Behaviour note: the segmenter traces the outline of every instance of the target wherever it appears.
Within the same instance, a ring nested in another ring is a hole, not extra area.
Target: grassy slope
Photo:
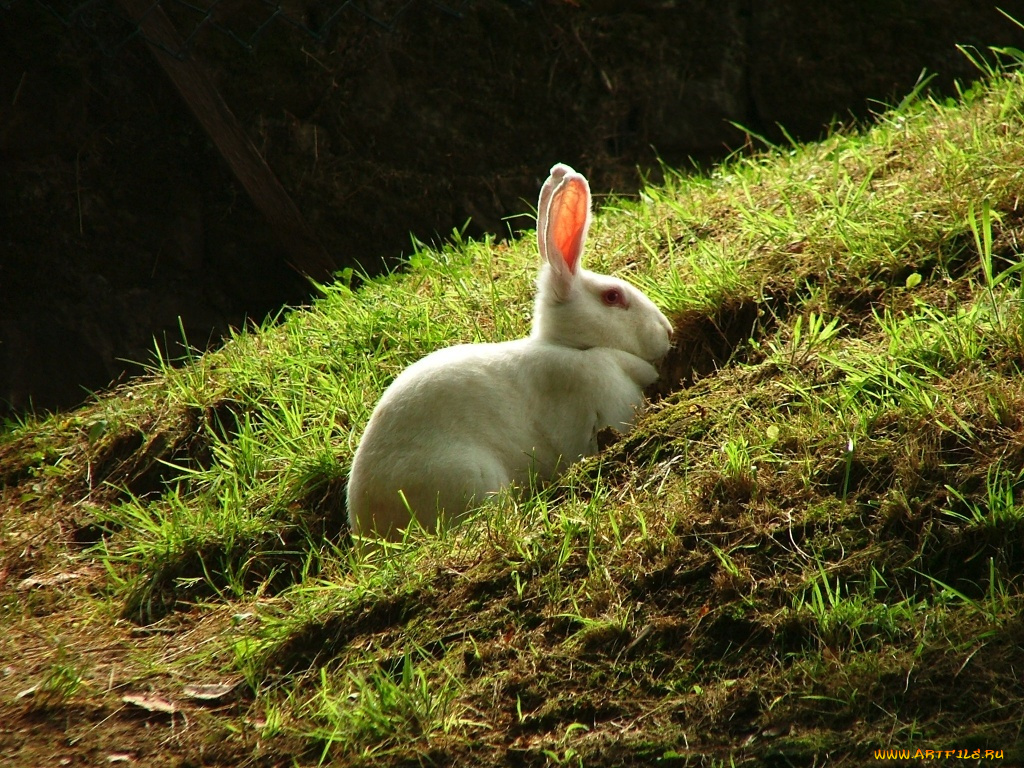
[[[607,209],[594,223],[590,266],[624,273],[644,286],[675,322],[679,340],[649,413],[636,432],[573,470],[562,485],[525,502],[505,500],[447,538],[414,542],[382,564],[353,566],[343,532],[343,479],[357,437],[378,394],[401,368],[431,349],[458,341],[504,339],[526,333],[536,255],[532,245],[471,244],[416,256],[410,274],[373,282],[355,293],[337,284],[312,309],[294,312],[279,327],[239,336],[222,350],[135,383],[78,411],[25,425],[0,438],[0,763],[26,766],[64,759],[101,762],[124,755],[144,765],[587,765],[862,765],[877,747],[1004,750],[1004,764],[1024,762],[1017,740],[1024,713],[1021,593],[1024,558],[1024,299],[1019,272],[1024,182],[1024,78],[1005,74],[965,95],[960,104],[908,103],[869,131],[732,162],[705,178],[679,178]]]

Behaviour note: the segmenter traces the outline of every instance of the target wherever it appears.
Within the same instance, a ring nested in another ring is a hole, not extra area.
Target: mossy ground
[[[378,395],[400,369],[432,349],[455,342],[512,338],[527,332],[536,255],[532,243],[461,242],[414,256],[408,272],[351,287],[331,284],[317,304],[235,338],[221,350],[155,372],[74,412],[12,425],[0,440],[0,614],[0,757],[9,765],[128,763],[141,765],[860,766],[878,749],[967,750],[957,764],[986,764],[985,750],[1003,750],[1002,765],[1024,763],[1018,743],[1024,713],[1022,589],[1024,579],[1024,300],[1020,267],[1024,224],[1024,78],[999,71],[952,103],[911,98],[867,129],[732,160],[706,176],[677,176],[631,200],[609,200],[594,223],[589,266],[622,274],[639,283],[675,322],[677,342],[638,429],[528,499],[503,498],[443,537],[417,537],[378,562],[360,562],[350,551],[344,524],[344,481],[356,440]]]

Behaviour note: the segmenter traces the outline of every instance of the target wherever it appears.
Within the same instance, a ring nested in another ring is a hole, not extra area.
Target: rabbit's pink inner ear
[[[570,273],[575,274],[578,269],[587,222],[589,203],[589,196],[585,183],[581,178],[566,180],[558,190],[552,204],[553,209],[550,214],[552,225],[552,236],[553,242],[564,261]]]

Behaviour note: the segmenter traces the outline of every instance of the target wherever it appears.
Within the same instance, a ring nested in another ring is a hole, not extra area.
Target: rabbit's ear
[[[575,173],[572,168],[564,164],[559,163],[551,168],[549,176],[543,185],[540,192],[537,213],[538,248],[543,261],[547,261],[547,241],[545,234],[547,229],[548,211],[552,194],[567,173]]]
[[[550,199],[546,207],[547,211],[540,236],[544,243],[540,252],[550,266],[552,285],[558,299],[562,301],[568,299],[579,267],[591,216],[590,211],[591,200],[589,186],[585,177],[564,166],[557,166],[551,171],[554,178],[556,169],[565,169],[562,179],[550,194]]]

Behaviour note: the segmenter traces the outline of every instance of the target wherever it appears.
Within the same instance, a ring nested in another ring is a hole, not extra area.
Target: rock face
[[[739,124],[772,140],[817,137],[832,120],[866,117],[877,101],[894,103],[911,90],[923,69],[939,74],[933,85],[949,93],[954,79],[979,75],[957,46],[1024,45],[1024,33],[985,0],[840,3],[737,0],[607,0],[576,4],[564,0],[452,2],[293,0],[265,27],[268,6],[256,0],[223,0],[198,21],[167,0],[168,15],[322,243],[338,262],[371,268],[408,250],[410,230],[426,241],[470,221],[468,234],[508,233],[507,217],[528,213],[540,182],[553,162],[564,160],[588,175],[597,190],[635,190],[638,170],[657,175],[657,157],[674,166],[714,160],[746,142]],[[209,345],[228,329],[306,299],[311,293],[211,142],[147,50],[109,8],[69,27],[28,0],[9,0],[0,13],[0,412],[73,406],[88,389],[101,388],[152,357],[155,342],[173,353],[182,327],[191,346]],[[1024,20],[1024,0],[999,3],[1007,13]],[[527,218],[511,220],[511,227],[531,226]]]

